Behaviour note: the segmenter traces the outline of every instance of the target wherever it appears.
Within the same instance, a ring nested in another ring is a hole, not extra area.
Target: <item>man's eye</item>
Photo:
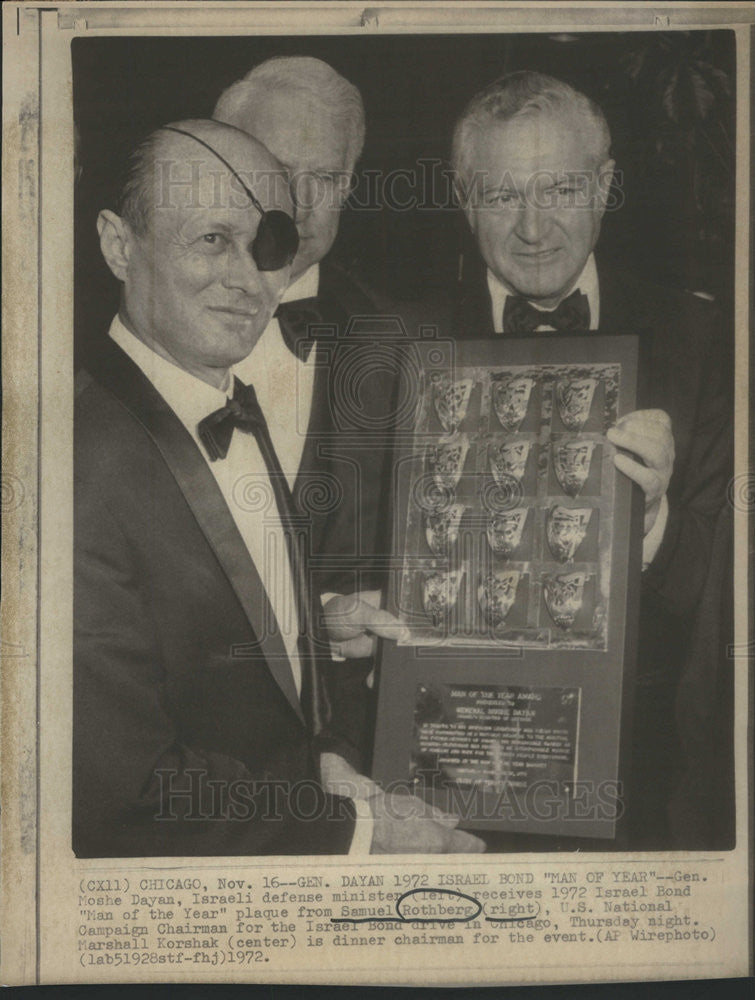
[[[225,246],[226,238],[221,233],[208,233],[202,235],[200,238],[200,243],[205,246],[216,249],[220,249]]]
[[[490,202],[493,206],[504,207],[510,206],[516,202],[517,197],[514,193],[508,192],[499,192],[490,196]]]

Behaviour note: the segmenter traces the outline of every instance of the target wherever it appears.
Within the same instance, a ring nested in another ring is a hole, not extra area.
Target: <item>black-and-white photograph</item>
[[[71,46],[75,134],[74,321],[75,339],[73,848],[78,858],[622,851],[731,850],[734,837],[732,502],[736,99],[736,39],[730,30],[620,32],[75,38]],[[466,609],[486,642],[451,636],[438,663],[423,656]],[[407,455],[432,496],[422,511],[400,486]],[[630,341],[637,360],[609,385],[589,365],[617,370],[612,344]],[[496,802],[488,824],[464,813],[470,787]],[[531,374],[565,362],[568,341],[578,361],[554,382]],[[504,496],[494,517],[479,499],[486,482]],[[609,810],[610,832],[599,832],[588,810]],[[532,634],[538,660],[515,640]],[[475,383],[467,356],[487,374]]]
[[[755,16],[746,4],[404,3],[123,0],[37,4],[3,4],[3,366],[0,981],[11,984],[220,984],[449,987],[719,980],[752,972],[752,598],[748,591],[753,493],[748,377],[752,282],[752,68]]]

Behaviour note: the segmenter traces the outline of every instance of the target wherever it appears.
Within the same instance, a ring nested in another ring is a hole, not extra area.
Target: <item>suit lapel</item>
[[[302,484],[304,477],[323,468],[323,459],[318,454],[318,446],[321,435],[331,436],[333,429],[333,418],[330,405],[330,365],[327,357],[317,356],[312,393],[312,399],[307,427],[307,433],[297,476],[297,486]],[[333,351],[333,344],[316,345],[315,350]]]
[[[129,411],[148,433],[163,458],[227,577],[257,638],[268,668],[302,723],[304,719],[289,661],[267,593],[214,477],[194,440],[180,421],[135,364],[114,344],[108,344],[102,363],[95,367],[96,377]]]
[[[600,312],[599,333],[607,335],[637,334],[639,341],[638,377],[637,390],[637,409],[647,408],[653,395],[651,384],[653,378],[658,375],[659,360],[656,356],[657,343],[654,334],[654,317],[652,307],[648,308],[646,298],[637,286],[637,281],[627,274],[598,265],[600,300]]]
[[[454,329],[458,339],[472,339],[496,337],[492,316],[491,300],[486,278],[486,270],[481,256],[471,251],[464,256],[464,267],[460,285],[460,292],[454,318]]]
[[[331,390],[332,353],[342,341],[348,319],[329,280],[330,272],[326,266],[322,264],[318,294],[318,308],[324,324],[335,327],[335,336],[314,347],[322,353],[317,357],[307,433],[298,472],[294,495],[298,497],[300,489],[305,486],[308,477],[327,471],[332,463],[320,453],[321,441],[332,440],[335,429],[331,401],[332,397]],[[313,530],[310,542],[313,551],[319,551],[319,544],[324,518],[313,519]]]
[[[627,333],[637,333],[636,305],[626,283],[622,281],[620,275],[614,271],[598,264],[600,307],[599,332],[609,335],[619,335]]]

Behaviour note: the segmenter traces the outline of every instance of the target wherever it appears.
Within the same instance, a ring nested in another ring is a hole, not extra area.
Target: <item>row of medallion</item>
[[[536,379],[528,376],[501,373],[491,375],[490,390],[492,408],[503,430],[512,433],[518,431],[526,416]],[[449,376],[441,373],[434,373],[431,377],[433,407],[439,422],[447,434],[453,434],[458,431],[466,416],[472,391],[475,381],[471,377],[454,380]],[[553,392],[562,426],[571,431],[581,431],[589,418],[599,379],[586,377],[556,379]]]
[[[551,465],[554,477],[553,486],[572,498],[577,498],[583,491],[594,495],[600,493],[600,461],[596,461],[595,474],[591,475],[596,447],[601,454],[602,444],[593,438],[570,437],[553,440],[550,445]],[[501,441],[494,439],[477,446],[485,449],[484,466],[498,486],[512,493],[534,493],[533,485],[537,464],[535,442],[530,438],[520,437]],[[477,462],[472,463],[473,472],[465,473],[470,445],[468,434],[458,434],[453,438],[428,445],[425,450],[426,478],[442,490],[456,490],[462,478],[478,477],[483,473],[476,470]]]
[[[540,579],[544,602],[551,619],[560,630],[567,631],[573,627],[582,608],[586,582],[594,575],[581,569],[566,573],[542,573]],[[483,618],[492,629],[499,629],[504,625],[522,587],[525,574],[514,568],[478,574],[476,598]],[[452,570],[429,570],[421,574],[422,606],[435,628],[446,625],[457,604],[460,586],[465,570],[460,568]]]
[[[533,558],[532,545],[537,508],[521,506],[485,514],[483,519],[468,521],[467,537],[474,537],[484,525],[484,534],[490,550],[495,557],[508,560]],[[592,507],[571,508],[560,505],[554,505],[544,511],[544,534],[548,548],[554,560],[560,563],[572,562],[578,554],[583,558],[597,558],[597,523],[594,525],[592,552],[587,552],[582,548],[595,515],[596,522],[599,513]],[[424,513],[423,518],[426,543],[431,553],[440,558],[450,558],[458,551],[463,517],[468,508],[465,504],[456,502],[438,511]],[[522,544],[526,536],[527,544]]]

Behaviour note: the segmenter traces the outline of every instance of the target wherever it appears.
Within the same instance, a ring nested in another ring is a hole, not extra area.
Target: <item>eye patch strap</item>
[[[215,156],[229,171],[238,182],[256,210],[260,213],[261,220],[251,248],[253,258],[260,271],[277,271],[290,264],[293,260],[298,249],[299,239],[293,219],[286,213],[277,209],[267,211],[228,161],[208,143],[191,132],[170,125],[166,125],[161,128],[192,138]]]

